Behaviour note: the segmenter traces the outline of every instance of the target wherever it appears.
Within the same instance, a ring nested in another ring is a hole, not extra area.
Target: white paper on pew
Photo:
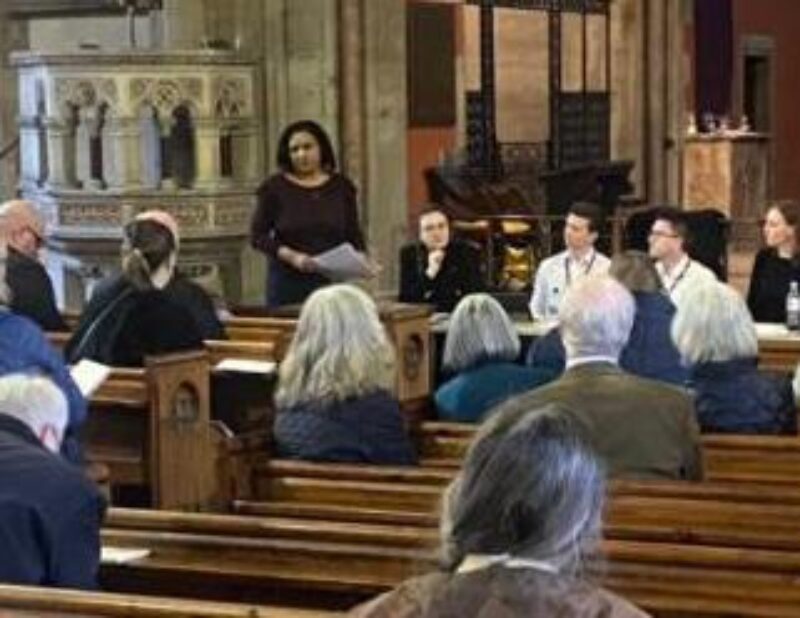
[[[91,396],[109,376],[111,372],[111,367],[88,359],[83,359],[70,368],[71,377],[85,398]]]
[[[144,548],[134,548],[106,546],[102,546],[101,551],[101,563],[106,564],[126,564],[147,557],[152,552],[148,549]]]
[[[343,243],[330,250],[317,255],[312,258],[319,270],[331,279],[339,281],[371,277],[375,274],[373,265],[367,260],[363,254],[355,250],[351,243]]]
[[[214,370],[218,372],[231,372],[250,373],[266,375],[271,375],[275,373],[276,369],[276,363],[272,361],[261,361],[248,359],[226,358],[215,365]]]

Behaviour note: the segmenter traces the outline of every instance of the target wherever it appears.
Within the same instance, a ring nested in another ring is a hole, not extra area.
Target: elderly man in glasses
[[[8,247],[6,282],[10,289],[12,298],[11,303],[12,311],[28,317],[37,323],[43,330],[51,331],[68,330],[57,308],[52,284],[46,271],[39,259],[39,253],[44,243],[44,223],[35,205],[28,200],[12,200],[0,205],[0,232]]]
[[[649,235],[649,256],[655,260],[656,267],[664,288],[674,304],[678,305],[688,289],[696,285],[716,281],[716,277],[712,271],[699,262],[690,258],[687,252],[688,236],[688,228],[685,215],[681,210],[673,207],[663,207],[658,210]]]

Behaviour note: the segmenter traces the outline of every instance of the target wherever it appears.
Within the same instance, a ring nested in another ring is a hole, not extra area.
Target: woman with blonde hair
[[[789,375],[781,379],[759,373],[758,368],[758,342],[755,327],[745,302],[737,291],[725,284],[713,282],[688,289],[685,297],[687,302],[679,304],[672,326],[672,337],[686,364],[691,367],[691,386],[695,395],[695,408],[702,431],[718,433],[797,433],[797,419],[793,392]]]
[[[392,393],[395,376],[394,351],[379,318],[375,304],[367,294],[354,286],[342,284],[325,287],[313,292],[303,305],[293,340],[280,368],[278,389],[276,395],[277,413],[274,432],[278,454],[285,457],[313,460],[394,464],[413,464],[416,458],[406,431],[398,403]]]
[[[87,358],[117,366],[142,366],[145,356],[203,347],[204,338],[219,338],[223,329],[216,318],[212,302],[206,293],[176,271],[179,237],[177,223],[166,211],[153,210],[141,213],[124,227],[122,272],[99,283],[81,317],[77,328],[66,348],[66,356],[72,362]]]

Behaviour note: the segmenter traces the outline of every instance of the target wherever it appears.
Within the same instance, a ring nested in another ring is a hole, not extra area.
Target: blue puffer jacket
[[[675,308],[671,301],[662,293],[635,292],[634,296],[636,303],[636,313],[633,327],[628,342],[622,352],[620,359],[620,366],[627,371],[639,376],[683,386],[689,381],[689,370],[681,363],[680,356],[672,341],[670,331]],[[546,368],[562,373],[565,365],[565,352],[559,331],[555,329],[544,336],[534,341],[529,350],[526,363],[531,366]]]
[[[275,421],[274,432],[277,452],[281,457],[317,461],[367,463],[395,465],[410,465],[416,463],[416,456],[406,429],[397,400],[386,391],[378,391],[371,394],[325,405],[310,403],[291,408],[278,410]]]
[[[702,363],[692,368],[691,385],[695,393],[695,405],[699,423],[703,432],[759,434],[796,433],[797,419],[791,382],[788,376],[782,379],[764,375],[757,370],[757,358],[746,358],[723,362]]]
[[[60,388],[67,398],[69,409],[69,417],[62,448],[62,454],[68,459],[76,463],[81,461],[80,447],[77,438],[77,432],[87,417],[87,406],[86,401],[73,381],[61,356],[50,344],[39,327],[28,318],[0,309],[0,375],[18,372],[40,374],[51,378]]]

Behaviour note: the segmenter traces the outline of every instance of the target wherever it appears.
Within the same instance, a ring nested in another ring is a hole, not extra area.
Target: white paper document
[[[70,368],[71,377],[85,398],[91,396],[107,378],[111,372],[111,367],[88,359],[83,359]]]
[[[272,361],[262,361],[247,359],[227,358],[222,360],[215,365],[214,370],[218,372],[230,372],[249,373],[267,375],[271,375],[275,373],[276,369],[276,363]]]
[[[368,278],[374,275],[374,267],[361,252],[356,251],[350,243],[343,243],[330,250],[312,257],[319,271],[333,280],[342,281],[353,279]]]
[[[101,564],[126,564],[146,557],[151,553],[149,549],[143,548],[129,548],[106,546],[102,546],[101,551]]]

